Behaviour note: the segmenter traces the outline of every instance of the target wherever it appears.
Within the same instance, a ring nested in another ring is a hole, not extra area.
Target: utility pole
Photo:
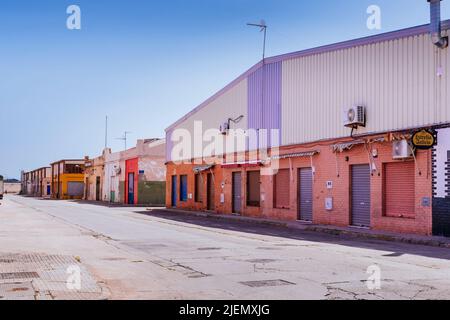
[[[106,116],[105,131],[105,150],[108,146],[108,116]]]

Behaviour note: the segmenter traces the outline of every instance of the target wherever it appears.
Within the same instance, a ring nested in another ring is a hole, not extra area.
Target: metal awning
[[[222,164],[221,168],[244,168],[255,167],[259,167],[263,165],[262,161],[250,161],[248,162],[242,162],[230,163],[226,163]]]
[[[193,169],[194,173],[200,173],[208,170],[214,167],[214,165],[206,165],[202,166],[193,167],[195,168]]]
[[[319,151],[315,150],[313,151],[301,152],[275,156],[271,157],[271,160],[277,160],[293,158],[306,157],[311,157],[315,155],[320,153]]]
[[[359,145],[365,144],[365,141],[361,140],[357,140],[351,142],[336,144],[331,146],[334,152],[341,152],[352,149],[354,146]]]
[[[334,152],[341,152],[352,149],[354,146],[359,145],[365,144],[369,141],[361,140],[357,140],[353,141],[344,143],[336,144],[331,146]],[[372,140],[370,140],[370,142],[384,142],[386,139],[384,137],[380,137]]]

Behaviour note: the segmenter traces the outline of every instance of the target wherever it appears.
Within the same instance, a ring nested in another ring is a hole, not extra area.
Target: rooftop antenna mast
[[[267,25],[265,21],[263,20],[262,19],[260,23],[247,23],[248,26],[256,27],[260,28],[260,32],[264,32],[263,47],[263,62],[264,62],[266,54],[266,43],[267,29]]]
[[[128,131],[125,131],[123,137],[119,138],[115,138],[118,140],[122,140],[124,141],[124,145],[125,149],[123,150],[127,150],[127,143],[128,135],[132,133]]]

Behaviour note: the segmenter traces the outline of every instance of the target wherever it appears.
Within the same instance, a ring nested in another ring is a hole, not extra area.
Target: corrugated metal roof
[[[418,26],[395,31],[367,37],[346,41],[324,46],[290,53],[267,58],[264,62],[268,64],[306,56],[345,49],[360,46],[382,42],[427,33],[429,32],[429,24],[427,24]],[[263,61],[260,61],[226,86],[208,99],[171,125],[165,131],[169,131],[187,119],[220,96],[236,85],[245,78],[263,66]],[[450,29],[450,20],[442,21],[442,29],[445,30]]]

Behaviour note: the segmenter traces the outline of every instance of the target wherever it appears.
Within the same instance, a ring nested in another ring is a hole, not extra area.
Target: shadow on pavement
[[[386,241],[380,240],[366,239],[359,237],[344,235],[337,236],[329,234],[317,232],[295,229],[281,226],[271,225],[267,225],[242,221],[222,219],[217,219],[213,217],[207,217],[197,216],[175,211],[156,209],[150,211],[134,211],[137,213],[162,219],[186,223],[198,226],[254,234],[277,237],[296,240],[300,240],[312,242],[335,244],[345,246],[363,248],[372,250],[387,251],[383,256],[390,257],[400,257],[408,254],[450,260],[450,250],[445,248]]]

